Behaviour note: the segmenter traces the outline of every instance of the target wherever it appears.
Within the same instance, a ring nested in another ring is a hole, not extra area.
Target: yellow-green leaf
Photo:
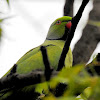
[[[1,40],[2,32],[2,28],[0,26],[0,38]]]
[[[96,21],[90,20],[89,19],[88,24],[93,25],[99,27],[100,27],[100,21]]]
[[[9,5],[9,0],[6,0],[8,5]]]

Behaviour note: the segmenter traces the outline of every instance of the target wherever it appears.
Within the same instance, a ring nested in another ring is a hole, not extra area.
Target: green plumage
[[[24,55],[18,60],[16,64],[17,64],[17,69],[16,73],[21,74],[25,74],[29,73],[34,70],[36,69],[40,69],[44,70],[45,67],[44,66],[42,54],[40,48],[41,46],[45,46],[47,50],[47,54],[50,64],[50,66],[54,68],[55,69],[57,69],[58,64],[61,53],[62,52],[65,41],[65,39],[63,39],[63,37],[65,34],[65,29],[66,25],[72,18],[68,16],[64,16],[64,17],[59,18],[54,21],[51,25],[49,29],[47,37],[43,44],[31,50]],[[72,53],[70,48],[69,51],[67,54],[65,61],[65,66],[67,67],[71,67],[72,65]],[[27,89],[25,86],[23,93],[24,91],[27,95],[27,92],[31,91],[32,87],[30,90],[29,87],[30,89],[29,85]],[[4,98],[8,96],[4,96],[8,94],[7,93],[5,94],[0,98]],[[9,75],[10,70],[6,73],[5,77],[8,73]],[[19,90],[18,89],[16,93],[18,93]],[[5,99],[0,99],[1,100],[7,100]],[[22,91],[21,89],[20,91]],[[9,93],[10,95],[10,92]]]
[[[16,64],[18,65],[17,67],[17,71],[19,74],[23,74],[28,73],[35,69],[44,69],[45,67],[44,68],[43,58],[41,53],[40,46],[36,48],[35,48],[27,53],[20,59],[19,60]],[[55,40],[51,41],[52,40],[47,40],[41,45],[44,46],[45,46],[47,50],[48,60],[49,58],[50,66],[51,66],[55,69],[57,69],[59,59],[63,48],[64,42],[64,41]],[[72,59],[71,50],[69,50],[69,52],[66,58],[67,59],[66,62],[66,66],[70,67],[72,64]]]

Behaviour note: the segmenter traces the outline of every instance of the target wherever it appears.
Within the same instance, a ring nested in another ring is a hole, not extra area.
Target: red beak
[[[66,26],[69,30],[70,29],[72,25],[71,21],[67,23]]]

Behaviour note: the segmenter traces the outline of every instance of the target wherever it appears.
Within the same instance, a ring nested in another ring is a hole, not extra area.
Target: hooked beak
[[[71,21],[67,23],[66,26],[69,30],[70,29],[72,25]]]

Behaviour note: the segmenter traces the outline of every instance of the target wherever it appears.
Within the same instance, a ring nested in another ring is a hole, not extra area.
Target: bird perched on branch
[[[27,74],[34,70],[39,69],[44,70],[45,68],[43,61],[43,58],[40,47],[43,46],[46,48],[47,52],[48,59],[51,67],[56,70],[57,69],[59,60],[64,46],[65,40],[67,39],[68,31],[70,30],[71,26],[71,22],[72,18],[68,16],[63,16],[63,17],[56,19],[51,25],[49,29],[48,34],[46,38],[46,39],[43,44],[37,47],[32,49],[29,51],[18,60],[16,64],[17,65],[16,69],[16,73],[19,74]],[[69,50],[66,56],[65,62],[64,65],[66,67],[71,67],[72,65],[72,53],[70,47]],[[11,100],[11,94],[13,94],[10,90],[9,94],[7,90],[7,93],[4,93],[0,98],[3,98],[1,99],[0,100],[9,100],[5,98],[10,98],[8,99]],[[16,90],[15,94],[14,94],[16,98],[18,98],[17,93],[20,91],[24,92],[29,93],[28,91],[30,91],[30,87],[28,88],[26,88],[22,90]],[[11,71],[10,69],[4,76],[7,76]],[[32,91],[32,88],[31,89]]]
[[[51,25],[49,29],[48,34],[46,38],[46,39],[43,44],[37,47],[32,49],[29,51],[18,60],[16,64],[17,64],[17,69],[16,73],[21,74],[26,74],[32,71],[32,70],[39,69],[43,69],[45,68],[43,63],[43,59],[40,48],[41,46],[45,46],[47,50],[47,55],[50,63],[50,67],[51,66],[55,69],[57,69],[58,65],[58,62],[63,48],[65,41],[67,37],[67,34],[69,30],[71,27],[71,20],[72,18],[68,16],[64,16],[64,17],[59,18],[54,21]],[[66,57],[65,64],[66,67],[68,67],[72,66],[72,53],[70,49],[69,50],[69,51]]]

